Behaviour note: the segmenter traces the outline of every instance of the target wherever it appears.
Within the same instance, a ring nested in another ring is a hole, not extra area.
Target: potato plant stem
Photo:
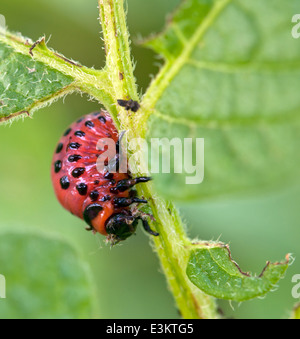
[[[190,241],[187,237],[180,217],[178,211],[172,203],[164,200],[156,195],[152,183],[140,185],[139,193],[149,201],[155,221],[152,225],[160,234],[158,237],[153,237],[154,248],[157,253],[168,282],[171,291],[176,301],[179,311],[183,318],[216,318],[217,314],[215,302],[214,298],[208,296],[203,293],[189,281],[185,271],[188,258]],[[133,68],[130,51],[129,36],[126,24],[126,17],[124,9],[124,0],[99,0],[100,19],[102,26],[107,60],[105,69],[112,84],[112,97],[116,103],[118,99],[129,99],[138,100],[137,88],[133,72]],[[116,123],[120,130],[126,130],[128,139],[135,138],[139,138],[145,135],[146,131],[146,123],[138,128],[133,115],[120,108],[113,107],[110,111],[114,117]],[[137,159],[131,170],[135,173],[143,174],[143,159]],[[138,114],[142,114],[143,106]]]

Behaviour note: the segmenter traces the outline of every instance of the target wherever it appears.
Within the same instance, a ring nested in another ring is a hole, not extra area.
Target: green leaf
[[[298,178],[300,159],[298,150],[300,146],[300,98],[298,91],[300,84],[299,42],[291,37],[291,19],[296,7],[297,1],[274,0],[270,2],[258,0],[186,0],[170,20],[165,32],[144,44],[164,56],[165,63],[157,77],[152,83],[143,100],[141,118],[143,124],[147,119],[148,138],[205,138],[205,178],[202,184],[186,185],[186,177],[192,176],[186,172],[173,174],[175,166],[181,165],[181,160],[171,161],[171,174],[154,174],[154,181],[160,193],[169,198],[186,199],[202,198],[250,190],[262,189],[292,181]]]
[[[46,46],[44,37],[35,42],[30,40],[0,29],[0,123],[22,115],[30,116],[37,109],[52,102],[58,98],[75,91],[86,92],[98,99],[103,104],[109,107],[113,100],[111,96],[112,86],[111,82],[108,78],[106,72],[87,68],[74,61],[67,58],[51,50]]]
[[[31,232],[6,232],[0,234],[0,274],[6,278],[6,299],[0,299],[0,318],[27,318],[89,318],[93,316],[94,308],[94,301],[93,288],[88,269],[71,245],[62,240]]]
[[[248,273],[243,273],[237,264],[232,259],[228,246],[221,244],[213,244],[209,246],[202,247],[192,250],[187,267],[187,274],[192,283],[207,294],[220,299],[239,301],[245,301],[257,297],[261,297],[274,288],[276,284],[284,275],[288,267],[289,261],[288,255],[284,262],[278,263],[267,263],[260,276],[252,276]]]
[[[5,121],[12,116],[17,116],[24,114],[29,115],[31,110],[41,106],[59,96],[65,95],[69,91],[69,87],[74,80],[71,76],[65,75],[59,71],[52,68],[47,64],[34,60],[29,53],[29,45],[27,55],[16,52],[10,45],[1,41],[1,34],[0,37],[0,122]]]

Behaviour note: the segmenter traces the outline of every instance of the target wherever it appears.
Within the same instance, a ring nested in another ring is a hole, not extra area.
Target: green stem
[[[140,194],[148,199],[150,204],[155,221],[152,226],[161,234],[157,237],[153,237],[154,248],[157,253],[168,282],[177,304],[177,306],[183,318],[216,318],[217,314],[215,302],[213,298],[204,294],[189,281],[185,271],[189,255],[189,251],[190,241],[187,237],[180,217],[178,212],[172,203],[165,201],[156,195],[151,183],[143,185],[139,188]],[[106,70],[113,87],[114,103],[120,98],[138,100],[137,87],[135,81],[130,53],[129,40],[124,9],[124,4],[123,0],[99,0],[100,17],[102,25],[107,59]],[[146,130],[146,124],[137,126],[135,119],[122,108],[111,105],[110,110],[116,121],[119,128],[127,130],[128,139],[144,137]],[[143,159],[138,159],[133,165],[132,172],[140,175],[145,174],[143,170]],[[93,94],[97,99],[97,92]]]
[[[216,307],[214,298],[204,294],[190,282],[186,274],[185,270],[190,253],[190,248],[191,242],[187,237],[179,214],[175,206],[170,202],[164,200],[156,196],[152,186],[148,185],[141,189],[142,196],[150,197],[150,204],[156,221],[153,225],[159,233],[159,237],[153,238],[155,249],[158,255],[167,280],[180,312],[183,318],[188,319],[211,319],[217,317]]]
[[[123,0],[99,0],[100,19],[102,24],[106,55],[106,71],[112,84],[115,102],[116,103],[118,99],[129,99],[138,100],[137,89],[133,72],[133,67],[131,59],[129,40],[129,36],[126,23]],[[127,111],[119,109],[119,116],[114,116],[116,124],[121,128],[128,130],[129,122]]]

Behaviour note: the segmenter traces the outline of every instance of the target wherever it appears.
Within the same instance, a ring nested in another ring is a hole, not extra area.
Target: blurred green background
[[[97,103],[89,101],[87,96],[73,95],[35,113],[34,118],[16,122],[10,126],[0,127],[0,152],[1,156],[0,177],[0,231],[4,229],[39,229],[64,237],[74,244],[90,267],[96,287],[98,310],[94,316],[104,318],[179,318],[171,295],[167,289],[164,276],[160,271],[159,263],[149,244],[149,240],[142,230],[118,247],[111,249],[105,245],[103,237],[85,232],[83,223],[61,208],[54,195],[50,179],[50,169],[52,154],[57,142],[65,128],[78,117],[100,108]],[[230,243],[233,256],[243,270],[260,273],[267,260],[278,261],[290,252],[297,258],[300,253],[298,242],[300,238],[299,185],[259,195],[244,196],[185,204],[179,206],[191,236],[207,240],[219,240]],[[69,0],[60,1],[32,0],[1,0],[0,13],[5,16],[8,28],[12,31],[18,31],[34,40],[45,34],[47,38],[51,37],[48,45],[61,53],[90,67],[101,68],[104,64],[104,54],[100,37],[101,28],[98,21],[97,1]],[[279,289],[269,294],[265,298],[239,304],[219,303],[227,316],[238,318],[283,318],[288,316],[295,301],[291,296],[292,276],[300,273],[300,265],[297,259],[289,270]],[[161,31],[165,23],[166,15],[175,8],[180,0],[128,0],[128,24],[133,42],[140,37]],[[141,93],[145,91],[153,75],[157,73],[160,61],[152,52],[133,43],[132,50],[136,66],[136,75]],[[4,309],[6,300],[0,300],[0,307]]]

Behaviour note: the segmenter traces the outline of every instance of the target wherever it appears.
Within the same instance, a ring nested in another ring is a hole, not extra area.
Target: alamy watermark
[[[168,173],[185,174],[185,181],[187,185],[201,184],[204,179],[204,138],[183,138],[185,139],[175,138],[171,139],[165,138],[153,138],[148,141],[141,138],[129,140],[126,139],[126,133],[121,133],[122,145],[116,144],[114,140],[110,138],[103,138],[98,141],[97,148],[101,153],[97,161],[97,170],[100,172],[107,171],[111,173],[127,173],[129,167],[132,174],[137,174],[137,171],[147,173],[155,174],[160,173],[164,174]],[[145,167],[141,169],[137,164],[142,157],[144,159],[143,163]]]
[[[292,278],[292,283],[295,284],[292,289],[291,293],[293,298],[298,299],[300,298],[300,274],[295,274]]]
[[[2,275],[0,275],[0,299],[5,299],[6,297],[6,280],[4,276]]]
[[[296,23],[295,24],[292,29],[292,32],[291,33],[293,38],[296,39],[300,38],[300,14],[295,14],[292,18],[292,23]]]

